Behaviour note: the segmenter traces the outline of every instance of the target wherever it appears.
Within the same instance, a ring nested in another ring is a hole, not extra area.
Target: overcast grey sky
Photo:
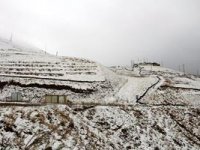
[[[12,32],[14,35],[14,40],[20,39],[28,42],[40,48],[44,49],[46,44],[46,50],[54,55],[58,51],[59,55],[73,56],[87,58],[97,61],[105,65],[129,65],[131,59],[137,60],[140,59],[145,59],[163,62],[165,66],[172,67],[177,69],[179,64],[186,64],[186,70],[196,72],[200,67],[200,0],[0,0],[0,36],[8,38]]]

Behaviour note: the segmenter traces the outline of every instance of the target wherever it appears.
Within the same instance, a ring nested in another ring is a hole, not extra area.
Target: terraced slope
[[[112,90],[112,84],[118,84],[110,81],[106,78],[105,74],[102,70],[102,66],[95,62],[89,60],[70,57],[61,57],[49,54],[44,51],[33,48],[28,47],[28,48],[17,46],[7,41],[0,40],[0,90],[1,88],[0,100],[4,100],[10,96],[11,92],[19,92],[23,93],[24,99],[29,100],[36,99],[32,96],[38,97],[36,101],[41,101],[45,94],[51,93],[60,95],[72,95],[76,97],[81,96],[86,93],[104,93],[105,90],[109,91],[108,89]],[[82,95],[77,95],[77,93],[82,93]]]
[[[4,43],[0,42],[0,75],[3,76],[10,76],[38,78],[57,79],[67,80],[82,81],[103,81],[106,79],[102,76],[100,66],[95,63],[95,62],[83,59],[72,58],[68,57],[58,57],[39,50],[35,51],[36,50],[26,50],[14,47],[15,46],[11,47],[10,43]]]

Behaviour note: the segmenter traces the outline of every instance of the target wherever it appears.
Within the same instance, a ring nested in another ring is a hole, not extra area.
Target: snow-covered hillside
[[[185,75],[184,73],[158,66],[144,65],[139,65],[132,69],[125,67],[117,67],[107,68],[93,61],[83,59],[67,57],[58,57],[39,50],[16,47],[11,43],[4,41],[0,41],[0,149],[20,149],[65,150],[72,149],[77,150],[81,149],[90,150],[106,150],[104,149],[117,150],[139,149],[143,150],[176,149],[188,149],[195,150],[200,149],[200,79],[192,75]],[[42,103],[46,94],[55,95],[66,95],[68,100],[68,104],[46,104]],[[6,102],[14,91],[22,93],[23,102]]]
[[[124,79],[120,79],[120,77],[114,77],[118,80],[114,80],[112,78],[108,79],[105,72],[101,71],[104,67],[97,63],[86,59],[82,59],[70,57],[64,57],[52,55],[42,50],[30,47],[30,48],[14,44],[8,41],[0,40],[0,88],[1,86],[0,100],[4,100],[10,96],[12,92],[21,92],[25,101],[37,102],[41,102],[46,94],[68,95],[69,99],[77,99],[77,97],[85,97],[84,93],[92,93],[97,93],[101,96],[106,94],[108,91],[112,91],[113,89],[118,87],[118,81]]]
[[[20,48],[19,46],[17,47],[13,45],[9,42],[0,41],[0,75],[12,76],[30,77],[35,78],[33,77],[42,78],[49,78],[66,80],[85,81],[104,81],[105,77],[102,75],[100,66],[95,63],[95,62],[83,59],[74,58],[66,57],[59,57],[52,55],[49,54],[44,51],[37,49],[39,50],[32,50],[32,48],[28,49]]]

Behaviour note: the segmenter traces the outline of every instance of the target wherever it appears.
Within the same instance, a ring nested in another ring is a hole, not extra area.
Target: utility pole
[[[131,68],[133,72],[134,70],[134,60],[131,60]]]
[[[182,68],[183,66],[183,71],[185,75],[185,64],[183,64]]]
[[[11,44],[13,39],[13,34],[11,33],[10,39],[9,40]]]

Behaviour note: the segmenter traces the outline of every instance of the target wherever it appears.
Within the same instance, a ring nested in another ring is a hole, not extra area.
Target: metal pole
[[[183,64],[183,71],[185,75],[185,64]]]

